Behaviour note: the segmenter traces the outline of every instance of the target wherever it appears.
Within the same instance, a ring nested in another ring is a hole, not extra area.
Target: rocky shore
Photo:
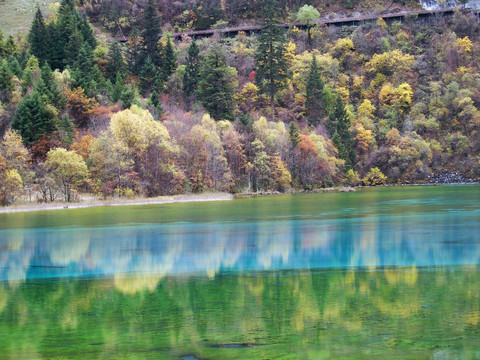
[[[468,178],[461,174],[456,172],[442,172],[444,173],[430,175],[426,180],[426,184],[470,184],[479,183],[479,179],[474,179]]]

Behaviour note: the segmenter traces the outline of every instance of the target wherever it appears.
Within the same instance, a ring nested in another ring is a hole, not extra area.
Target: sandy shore
[[[148,205],[155,204],[183,203],[188,202],[222,201],[233,200],[233,195],[228,193],[205,193],[203,194],[195,194],[168,196],[164,196],[152,198],[115,199],[102,200],[98,199],[89,199],[71,203],[61,202],[46,203],[44,204],[29,203],[14,205],[6,207],[0,207],[0,213],[9,213],[26,212],[51,210],[72,209],[95,207],[122,206]]]

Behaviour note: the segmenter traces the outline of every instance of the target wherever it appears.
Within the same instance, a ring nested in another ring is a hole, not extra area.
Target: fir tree
[[[186,102],[189,106],[190,102],[190,98],[196,89],[198,83],[199,65],[199,48],[195,41],[192,41],[188,49],[188,55],[186,60],[186,64],[185,73],[183,81],[183,90]]]
[[[116,102],[120,100],[121,96],[122,93],[125,87],[124,80],[124,79],[120,73],[121,72],[117,72],[115,82],[112,87],[111,93],[110,94],[113,102]]]
[[[94,50],[97,45],[97,41],[94,35],[94,32],[84,13],[83,15],[77,26],[79,30],[82,34],[84,41],[88,43],[91,48]]]
[[[63,64],[66,66],[75,66],[75,63],[78,63],[78,59],[82,50],[82,47],[86,44],[84,41],[83,36],[79,30],[75,28],[72,33],[63,51]]]
[[[121,93],[120,100],[124,108],[129,108],[133,105],[138,103],[138,92],[135,86],[133,85],[127,85]]]
[[[294,121],[290,122],[290,123],[288,131],[290,140],[294,148],[295,147],[296,147],[300,141],[300,139],[298,129],[295,122]]]
[[[41,76],[35,87],[35,89],[42,97],[46,99],[46,102],[54,106],[59,110],[63,110],[66,104],[66,100],[63,96],[54,77],[53,73],[47,63],[41,68]]]
[[[263,24],[262,31],[258,39],[256,59],[257,66],[255,75],[257,83],[262,91],[270,95],[270,102],[272,117],[274,117],[275,107],[275,94],[285,86],[285,80],[288,75],[288,65],[286,59],[286,46],[287,42],[283,28],[277,27],[278,23],[275,18],[278,5],[277,0],[265,0],[263,6]]]
[[[3,33],[0,28],[0,60],[5,57],[5,43]]]
[[[92,80],[93,80],[94,58],[93,52],[89,44],[85,42],[82,46],[78,55],[77,59],[74,64],[74,70],[73,75],[76,81],[76,84],[84,89],[88,94],[93,87]]]
[[[107,76],[112,82],[116,81],[117,73],[124,77],[126,70],[126,64],[124,60],[120,45],[117,41],[112,41],[110,45],[108,50],[107,57],[108,61],[105,68]]]
[[[177,67],[177,61],[173,46],[170,37],[169,37],[166,45],[163,52],[162,63],[162,77],[165,82],[167,81],[170,76],[174,73]]]
[[[157,91],[155,89],[151,94],[149,101],[152,106],[154,110],[154,117],[157,119],[161,116],[163,112],[163,108],[159,98],[159,95]]]
[[[140,83],[140,87],[143,95],[147,94],[159,85],[159,79],[160,75],[151,58],[148,56],[142,69],[139,76]]]
[[[28,35],[28,40],[30,44],[30,53],[38,58],[41,64],[49,60],[49,47],[50,49],[49,33],[46,24],[39,6],[37,6],[37,10],[31,26],[30,31]]]
[[[132,74],[137,75],[140,73],[143,64],[146,58],[143,45],[143,39],[139,34],[138,29],[134,28],[133,29],[130,35],[130,38],[127,44],[126,58],[129,70]]]
[[[327,129],[332,137],[332,141],[339,153],[339,157],[345,161],[345,170],[348,171],[356,164],[356,156],[354,147],[355,145],[355,141],[350,130],[350,119],[345,109],[345,106],[339,94],[334,107],[334,108],[329,117],[329,122],[327,125]]]
[[[205,58],[201,67],[199,74],[198,88],[196,92],[197,97],[211,116],[217,120],[225,119],[230,120],[234,120],[234,95],[238,86],[236,70],[226,65],[224,58],[220,49],[216,47],[209,52]]]
[[[324,96],[323,92],[324,88],[324,84],[321,78],[317,64],[315,55],[313,55],[311,66],[309,71],[308,76],[306,87],[305,104],[305,111],[309,124],[315,126],[319,124],[324,114],[323,110],[324,106]]]
[[[10,72],[18,78],[22,78],[23,72],[23,71],[17,59],[14,55],[10,55],[7,60]]]
[[[58,13],[56,23],[52,25],[50,30],[52,42],[52,47],[51,51],[54,55],[55,62],[59,69],[63,70],[64,66],[73,64],[84,41],[82,33],[78,28],[79,16],[75,9],[73,0],[62,0]]]
[[[155,0],[148,0],[146,6],[143,16],[142,22],[143,26],[142,36],[145,55],[150,57],[153,62],[156,66],[161,66],[161,60],[159,51],[158,46],[160,31],[161,31],[160,24],[160,19],[156,7]]]
[[[63,41],[63,34],[61,30],[60,30],[55,23],[52,22],[47,25],[47,31],[49,40],[49,44],[48,53],[49,54],[48,61],[49,65],[54,69],[58,69],[63,70],[64,66],[64,62],[65,52]]]
[[[13,77],[12,73],[10,71],[7,60],[3,59],[0,63],[0,101],[4,101],[8,102],[9,100],[10,93],[12,92],[14,88]]]
[[[44,106],[40,94],[35,91],[30,95],[26,95],[18,107],[12,124],[12,128],[18,131],[26,144],[34,144],[42,135],[48,135],[55,130],[55,117],[53,113]]]
[[[4,47],[6,55],[7,56],[12,56],[10,55],[16,56],[18,53],[18,47],[12,35],[9,35],[9,36],[6,42],[5,43]]]

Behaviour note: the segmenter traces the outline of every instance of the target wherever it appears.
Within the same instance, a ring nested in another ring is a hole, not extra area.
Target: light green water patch
[[[200,359],[320,359],[324,358],[361,359],[456,359],[477,359],[480,351],[480,268],[476,266],[463,267],[393,268],[375,269],[339,269],[257,272],[241,274],[219,274],[214,280],[203,277],[165,278],[151,288],[138,286],[137,279],[71,279],[67,281],[31,280],[17,286],[1,286],[2,302],[0,306],[0,353],[2,359],[177,359],[188,354]]]

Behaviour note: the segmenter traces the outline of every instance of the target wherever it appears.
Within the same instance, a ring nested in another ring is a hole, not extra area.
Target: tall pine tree
[[[350,130],[351,122],[350,124],[350,119],[345,109],[345,106],[339,94],[338,96],[333,110],[330,114],[329,118],[329,122],[327,125],[327,129],[332,137],[332,141],[338,152],[341,159],[345,160],[345,170],[347,171],[351,169],[357,162],[355,150],[355,141]]]
[[[108,78],[112,83],[116,81],[117,74],[119,74],[123,77],[125,77],[126,68],[126,64],[124,60],[120,45],[117,41],[112,41],[110,45],[108,50],[107,57],[108,61],[105,67]]]
[[[315,126],[319,124],[324,115],[324,84],[321,78],[318,67],[315,54],[313,55],[310,69],[308,75],[306,87],[305,104],[305,111],[309,124]]]
[[[35,87],[35,89],[42,97],[46,101],[43,101],[52,105],[59,110],[63,110],[66,104],[66,99],[62,95],[61,91],[54,77],[53,73],[51,69],[47,63],[41,68],[41,74],[40,78]]]
[[[189,108],[191,101],[191,97],[196,89],[197,88],[199,71],[200,59],[199,54],[200,50],[196,42],[193,40],[188,49],[188,55],[186,60],[186,64],[185,73],[183,81],[183,90],[186,103]]]
[[[174,73],[177,67],[177,61],[175,52],[170,37],[168,37],[166,46],[165,47],[163,51],[162,62],[162,73],[163,81],[166,82],[170,76]]]
[[[220,120],[225,119],[230,120],[234,120],[234,95],[238,87],[237,74],[235,69],[226,64],[224,57],[220,48],[214,47],[207,55],[204,60],[200,69],[199,76],[198,87],[196,93],[197,97],[202,103],[205,108],[215,120]]]
[[[256,81],[262,91],[269,94],[272,117],[275,117],[275,94],[285,86],[285,81],[288,76],[288,66],[286,58],[286,48],[287,40],[283,29],[279,27],[276,18],[277,9],[279,8],[277,0],[265,0],[263,6],[263,25],[260,36],[258,38],[258,42],[256,58],[256,74],[255,72]]]
[[[25,96],[18,107],[12,124],[12,128],[18,131],[26,144],[34,144],[42,135],[48,135],[56,129],[55,120],[55,115],[48,109],[44,105],[42,101],[41,96],[38,92],[34,91],[32,94]]]
[[[30,44],[30,53],[38,58],[40,63],[44,64],[44,62],[49,60],[50,39],[48,30],[43,16],[39,6],[37,6],[37,10],[31,26],[30,31],[28,35],[28,40]]]
[[[161,82],[160,75],[150,56],[148,56],[143,66],[139,76],[140,83],[140,87],[143,95],[146,95],[155,89],[161,88]]]
[[[161,29],[160,24],[160,19],[157,11],[156,4],[155,0],[148,0],[144,12],[142,21],[143,29],[141,36],[142,36],[145,55],[145,60],[148,55],[155,65],[161,67],[161,55],[158,46],[160,33]]]
[[[10,70],[7,60],[3,59],[5,60],[0,60],[0,101],[9,102],[11,93],[13,91],[14,87],[13,79],[13,75]]]
[[[80,49],[77,59],[74,64],[73,76],[76,80],[76,84],[84,89],[87,94],[91,95],[91,91],[93,87],[92,80],[94,80],[93,74],[94,66],[95,65],[93,51],[88,43],[85,42]]]

